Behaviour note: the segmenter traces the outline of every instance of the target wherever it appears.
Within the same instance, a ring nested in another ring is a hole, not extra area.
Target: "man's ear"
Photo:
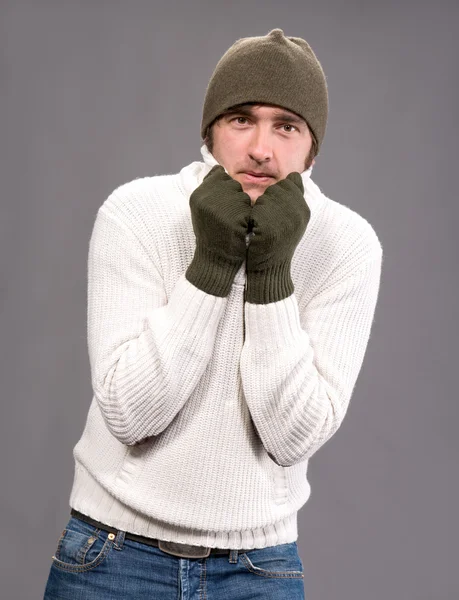
[[[314,159],[313,158],[311,165],[313,166],[315,164],[316,160]]]

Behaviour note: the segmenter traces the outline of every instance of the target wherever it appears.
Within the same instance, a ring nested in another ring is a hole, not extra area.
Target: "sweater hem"
[[[297,511],[273,524],[251,529],[239,531],[206,531],[187,528],[155,519],[154,516],[141,513],[122,503],[101,486],[82,466],[76,465],[74,484],[69,501],[70,507],[102,523],[122,531],[160,540],[207,547],[225,549],[257,549],[293,542],[298,539]]]

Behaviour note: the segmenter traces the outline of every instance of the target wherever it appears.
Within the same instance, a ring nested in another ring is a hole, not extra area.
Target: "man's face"
[[[250,196],[252,205],[268,186],[272,185],[294,171],[301,173],[305,170],[306,160],[312,147],[312,137],[306,122],[294,113],[282,108],[270,105],[251,105],[242,107],[235,112],[222,116],[213,126],[213,144],[212,153],[215,158],[227,171],[230,176],[241,183],[243,190]]]

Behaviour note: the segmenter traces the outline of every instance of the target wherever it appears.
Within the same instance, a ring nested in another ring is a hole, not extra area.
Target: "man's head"
[[[301,38],[285,37],[281,29],[275,29],[265,36],[239,39],[220,59],[209,82],[204,103],[201,134],[209,150],[230,175],[241,182],[245,191],[254,199],[268,187],[294,170],[301,172],[309,167],[318,153],[325,133],[328,110],[328,92],[324,74],[321,66],[308,43]],[[265,180],[247,177],[247,171],[270,174],[269,178]]]

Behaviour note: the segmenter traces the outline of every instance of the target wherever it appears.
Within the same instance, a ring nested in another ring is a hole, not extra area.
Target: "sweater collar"
[[[204,161],[196,161],[182,168],[180,172],[181,183],[186,196],[189,197],[194,190],[201,184],[204,178],[214,166],[219,164],[212,154],[210,153],[205,144],[201,145],[201,154]],[[305,191],[305,195],[309,208],[313,211],[317,210],[322,203],[324,198],[322,193],[316,184],[312,181],[311,176],[313,167],[312,164],[309,168],[301,173],[302,178]]]

